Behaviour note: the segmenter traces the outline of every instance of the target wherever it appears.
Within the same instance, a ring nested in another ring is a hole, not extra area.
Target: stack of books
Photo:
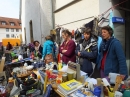
[[[67,96],[77,90],[83,87],[82,83],[77,81],[73,79],[73,80],[68,81],[64,83],[60,83],[62,84],[58,85],[58,87],[57,91],[58,91],[64,95],[65,96]]]

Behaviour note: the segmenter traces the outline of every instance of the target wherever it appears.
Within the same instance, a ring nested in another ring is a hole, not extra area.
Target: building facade
[[[110,25],[113,29],[114,31],[114,35],[121,43],[123,47],[124,51],[126,55],[126,57],[128,68],[129,68],[130,63],[129,58],[130,60],[130,38],[129,40],[130,35],[129,30],[130,32],[130,26],[129,28],[130,20],[130,8],[128,5],[130,4],[130,0],[63,0],[56,0],[56,7],[54,12],[55,18],[55,24],[64,28],[71,30],[69,31],[74,30],[81,27],[83,25],[89,22],[95,18],[93,17],[98,17],[100,21],[102,15],[103,19],[99,22],[99,26],[101,27],[106,25]],[[116,22],[112,20],[114,19],[113,18],[119,19]],[[120,22],[123,21],[125,22]]]
[[[45,36],[50,34],[50,30],[54,28],[61,27],[69,29],[70,31],[75,30],[94,19],[96,17],[98,17],[101,21],[98,23],[100,27],[107,25],[109,25],[113,28],[114,32],[114,36],[118,39],[119,39],[123,47],[124,51],[126,55],[127,65],[128,63],[128,69],[130,64],[129,58],[130,60],[130,38],[129,40],[130,35],[129,30],[130,32],[130,26],[129,28],[130,22],[130,10],[129,3],[130,5],[130,0],[22,0],[22,5],[21,9],[22,15],[21,13],[23,36],[27,38],[22,39],[25,41],[27,41],[27,43],[31,42],[33,40],[37,40],[41,42],[44,42],[45,40]],[[112,21],[113,17],[123,20],[125,22],[119,22],[119,20],[116,22]],[[104,18],[101,20],[102,16]]]
[[[22,32],[21,21],[18,19],[4,17],[0,17],[0,42],[2,42],[2,39],[14,38],[18,38],[19,40],[21,33],[22,35]]]
[[[70,30],[76,29],[81,27],[82,25],[87,23],[93,19],[95,15],[96,17],[99,13],[99,0],[66,0],[62,1],[60,0],[56,0],[56,7],[54,12],[55,16],[55,24],[57,25],[61,25],[61,26]]]
[[[37,40],[41,43],[43,43],[44,40],[45,42],[45,37],[50,34],[50,30],[53,29],[53,10],[52,5],[53,7],[52,1],[54,0],[20,0],[22,1],[21,4],[21,14],[22,24],[23,36],[23,40],[24,42],[29,43],[35,40]]]

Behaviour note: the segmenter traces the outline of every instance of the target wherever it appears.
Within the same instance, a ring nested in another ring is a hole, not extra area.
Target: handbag
[[[45,57],[45,63],[47,64],[54,61],[53,56],[52,54],[47,54]]]

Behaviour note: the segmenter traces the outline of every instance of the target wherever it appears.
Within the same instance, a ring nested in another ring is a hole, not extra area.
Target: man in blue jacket
[[[121,43],[117,39],[113,37],[113,31],[111,27],[109,26],[104,26],[104,28],[103,26],[101,30],[102,34],[102,38],[103,38],[102,42],[100,46],[99,53],[98,67],[101,71],[101,75],[102,79],[104,77],[108,77],[109,73],[116,73],[124,75],[127,77],[128,76],[128,72],[126,63],[126,59],[122,48]]]

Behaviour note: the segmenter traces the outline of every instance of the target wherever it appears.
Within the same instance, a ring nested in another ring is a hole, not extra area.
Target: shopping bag
[[[52,54],[47,54],[45,57],[45,63],[47,64],[54,61],[53,56]]]

